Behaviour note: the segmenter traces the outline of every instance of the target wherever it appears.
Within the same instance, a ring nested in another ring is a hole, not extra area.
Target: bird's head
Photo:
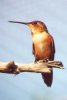
[[[46,25],[42,22],[40,21],[36,21],[28,22],[24,22],[12,21],[8,21],[12,23],[17,23],[26,25],[30,28],[33,33],[40,33],[46,31],[44,32],[48,32]]]

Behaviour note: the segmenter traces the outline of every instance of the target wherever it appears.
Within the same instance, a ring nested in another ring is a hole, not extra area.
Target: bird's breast
[[[49,57],[51,54],[51,46],[50,42],[48,38],[48,34],[37,34],[33,36],[33,41],[35,49],[35,56],[39,58],[40,59],[49,58]]]
[[[38,43],[41,42],[47,38],[48,34],[44,32],[43,33],[39,33],[35,34],[32,36],[33,40],[34,43]]]

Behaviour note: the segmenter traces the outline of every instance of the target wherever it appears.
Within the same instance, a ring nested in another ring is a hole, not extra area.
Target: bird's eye
[[[37,22],[34,23],[37,24]]]
[[[36,22],[32,23],[36,25],[38,23]]]

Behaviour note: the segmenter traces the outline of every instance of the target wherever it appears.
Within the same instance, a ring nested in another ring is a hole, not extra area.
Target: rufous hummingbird
[[[48,60],[46,59],[50,60],[54,60],[55,48],[54,39],[53,38],[48,31],[48,30],[46,26],[42,21],[38,21],[26,22],[10,21],[9,22],[13,23],[17,23],[27,25],[31,30],[33,43],[32,44],[33,50],[33,54],[35,57],[35,62],[41,60]],[[53,70],[51,67],[51,72],[49,73],[42,73],[42,76],[44,81],[49,88],[52,84],[53,78]]]

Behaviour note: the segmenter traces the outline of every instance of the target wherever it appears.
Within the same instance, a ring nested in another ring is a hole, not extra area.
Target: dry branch
[[[8,62],[0,62],[0,72],[4,73],[17,74],[21,72],[30,72],[43,73],[50,73],[50,69],[53,68],[61,68],[59,69],[63,68],[62,69],[64,68],[62,62],[58,61],[44,61],[40,60],[40,61],[30,64],[25,64],[15,63],[14,61]]]

